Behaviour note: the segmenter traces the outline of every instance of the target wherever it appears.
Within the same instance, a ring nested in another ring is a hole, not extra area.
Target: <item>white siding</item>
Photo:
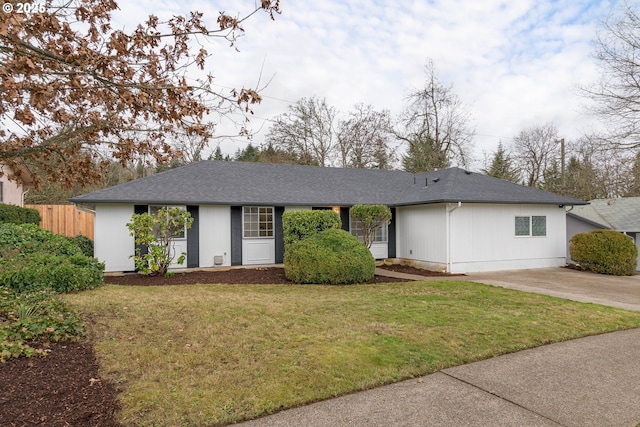
[[[223,256],[223,266],[231,266],[231,215],[229,206],[215,206],[201,205],[199,209],[199,267],[210,267],[214,266],[214,256]]]
[[[97,204],[94,226],[95,248],[95,256],[101,261],[105,263],[105,272],[133,271],[135,268],[134,260],[130,257],[134,254],[135,248],[134,237],[130,235],[126,225],[130,221],[134,211],[134,206],[128,204],[124,205],[118,204]]]
[[[445,268],[447,259],[446,234],[446,212],[444,203],[434,205],[426,205],[398,207],[396,211],[396,239],[397,257],[419,261],[432,268],[440,270]]]
[[[18,206],[23,207],[23,188],[22,184],[14,181],[9,180],[6,169],[9,169],[6,166],[1,169],[5,169],[4,174],[0,179],[0,184],[2,187],[2,199],[0,202],[4,203]]]
[[[450,213],[450,235],[451,241],[450,264],[450,272],[457,273],[528,268],[554,267],[564,265],[566,253],[566,227],[565,210],[554,205],[496,205],[463,203],[460,207]],[[546,237],[515,237],[515,216],[546,216]]]

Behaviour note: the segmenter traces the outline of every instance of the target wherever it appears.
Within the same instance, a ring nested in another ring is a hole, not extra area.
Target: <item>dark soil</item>
[[[0,427],[29,426],[66,427],[72,426],[85,427],[105,427],[120,426],[116,419],[119,406],[116,386],[100,376],[97,361],[90,341],[85,339],[78,342],[52,343],[47,357],[38,357],[11,359],[0,366]],[[286,279],[282,268],[233,269],[222,271],[197,271],[176,274],[165,278],[155,277],[151,278],[136,274],[104,277],[106,283],[136,286],[155,285],[186,285],[199,283],[254,284],[288,284],[293,283]],[[442,276],[443,274],[402,266],[384,266],[385,269],[427,276]],[[370,283],[399,282],[404,280],[376,276]]]
[[[98,366],[90,341],[84,340],[79,342],[51,343],[50,352],[46,357],[38,357],[11,359],[0,366],[0,425],[5,427],[10,426],[49,426],[53,427],[74,426],[120,426],[115,417],[119,409],[116,389],[113,384],[99,377]]]
[[[244,268],[217,270],[199,270],[182,273],[177,273],[169,277],[151,277],[133,273],[121,275],[105,277],[105,283],[134,286],[148,286],[181,285],[204,283],[243,284],[291,284],[295,283],[286,278],[284,272],[284,268],[274,267],[259,267],[257,268]],[[389,278],[380,276],[376,276],[369,283],[378,283],[401,282],[404,280]],[[432,273],[425,270],[420,270],[410,267],[406,267],[415,273],[417,271],[426,274]],[[440,273],[433,273],[433,275],[437,275]]]

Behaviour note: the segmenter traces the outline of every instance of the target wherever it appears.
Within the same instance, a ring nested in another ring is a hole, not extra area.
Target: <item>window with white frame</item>
[[[515,216],[515,236],[528,237],[539,237],[546,236],[546,216]]]
[[[166,208],[168,210],[178,207],[183,210],[186,210],[185,206],[158,205],[150,205],[148,208],[149,214],[157,217],[159,212],[162,208]],[[176,239],[186,239],[186,226],[180,229],[172,230],[171,234],[171,238]],[[157,237],[157,232],[156,235]]]
[[[274,207],[245,206],[243,209],[243,238],[269,238],[274,236]]]
[[[388,242],[388,225],[384,224],[383,226],[377,229],[374,235],[373,243],[384,243]],[[362,225],[360,221],[350,217],[350,232],[361,241],[363,241],[363,232]]]

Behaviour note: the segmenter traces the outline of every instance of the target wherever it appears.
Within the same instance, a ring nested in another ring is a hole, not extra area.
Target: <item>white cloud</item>
[[[264,103],[257,108],[253,128],[263,130],[255,142],[261,143],[269,119],[286,111],[288,104],[309,96],[326,97],[330,105],[347,112],[357,103],[373,104],[376,109],[390,109],[395,115],[402,110],[404,97],[409,89],[423,86],[425,61],[432,59],[443,82],[454,85],[454,90],[471,109],[478,135],[475,141],[478,153],[495,150],[499,139],[507,144],[522,128],[551,121],[556,123],[565,138],[576,138],[588,122],[580,107],[582,101],[576,94],[576,85],[588,83],[595,75],[591,44],[599,24],[616,5],[616,0],[485,0],[379,1],[363,0],[327,0],[316,2],[305,0],[281,0],[282,14],[272,22],[265,14],[258,14],[245,23],[246,35],[238,41],[239,54],[220,42],[206,48],[214,55],[210,64],[217,83],[225,87],[255,86],[262,66],[262,81],[273,77],[271,84],[263,91]],[[213,27],[220,10],[228,12],[240,7],[239,13],[248,11],[254,2],[210,1],[142,0],[120,5],[122,13],[118,14],[116,27],[132,27],[150,13],[166,15],[197,10],[204,12]],[[235,140],[222,145],[228,152],[234,152],[242,143]]]

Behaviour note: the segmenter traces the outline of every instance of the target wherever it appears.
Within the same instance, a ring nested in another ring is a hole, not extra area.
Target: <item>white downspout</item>
[[[21,203],[20,207],[24,207],[24,203],[26,194],[28,193],[30,189],[26,189],[28,190],[22,191],[21,198]]]
[[[452,268],[451,253],[451,225],[450,216],[452,212],[461,207],[462,203],[460,200],[457,204],[452,207],[451,208],[451,204],[447,204],[446,227],[447,256],[446,264],[447,266],[447,273],[451,273]]]

